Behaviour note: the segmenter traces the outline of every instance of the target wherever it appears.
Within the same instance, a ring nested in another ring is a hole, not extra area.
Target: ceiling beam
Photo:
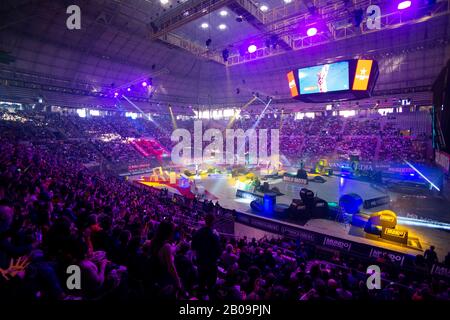
[[[151,39],[155,40],[192,21],[194,21],[204,16],[233,2],[235,0],[191,0],[171,10],[156,21],[150,22],[149,26],[151,30]]]
[[[234,0],[228,7],[235,13],[239,16],[243,16],[243,20],[247,22],[258,30],[265,34],[267,34],[269,38],[272,36],[277,36],[276,32],[271,32],[270,28],[264,22],[264,14],[257,5],[253,2],[249,0]],[[277,42],[283,49],[287,50],[291,50],[292,48],[288,39],[284,37],[279,37]]]

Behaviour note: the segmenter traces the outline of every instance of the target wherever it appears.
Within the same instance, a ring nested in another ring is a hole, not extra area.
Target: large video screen
[[[332,92],[339,91],[348,90],[350,89],[349,78],[349,65],[348,61],[334,63],[304,68],[298,70],[298,75],[300,90],[300,94],[308,94]]]

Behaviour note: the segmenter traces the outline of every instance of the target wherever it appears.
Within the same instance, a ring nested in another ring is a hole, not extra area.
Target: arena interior
[[[157,300],[255,303],[265,301],[450,301],[450,0],[183,0],[1,0],[0,9],[0,301],[25,302],[90,301],[113,302],[145,302]]]

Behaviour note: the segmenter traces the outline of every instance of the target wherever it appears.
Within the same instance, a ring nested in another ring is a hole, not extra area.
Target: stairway
[[[149,157],[149,153],[142,148],[137,142],[136,140],[132,140],[131,143],[135,149],[145,157]]]

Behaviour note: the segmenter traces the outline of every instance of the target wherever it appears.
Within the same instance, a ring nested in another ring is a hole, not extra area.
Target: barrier
[[[253,201],[254,200],[263,200],[263,196],[247,191],[239,189],[237,189],[236,194],[236,198],[240,198],[249,199]]]
[[[391,228],[383,228],[383,231],[381,235],[381,238],[387,240],[405,245],[407,244],[408,236],[408,231],[399,230]]]
[[[283,175],[283,181],[293,183],[304,185],[307,185],[308,183],[308,179],[295,177],[296,176],[289,176],[285,175],[284,177]]]
[[[450,268],[447,267],[441,264],[435,264],[432,266],[431,273],[432,275],[441,276],[450,279]]]
[[[387,194],[386,196],[383,196],[375,198],[364,200],[363,204],[363,208],[366,209],[368,209],[380,206],[385,205],[390,203],[390,198]]]
[[[386,254],[391,259],[393,264],[399,267],[405,267],[414,268],[414,256],[373,246],[366,244],[339,238],[323,234],[280,222],[239,212],[236,211],[235,222],[290,238],[326,248],[340,251],[369,260],[375,259]]]

